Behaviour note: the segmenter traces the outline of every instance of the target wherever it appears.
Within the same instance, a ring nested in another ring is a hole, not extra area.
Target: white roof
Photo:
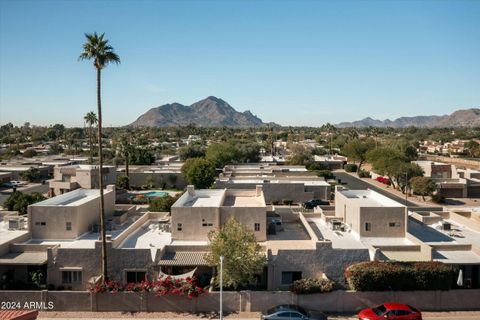
[[[77,189],[66,193],[31,205],[36,207],[45,206],[77,206],[99,197],[99,189]],[[111,192],[106,190],[105,190],[104,193]]]
[[[403,205],[385,196],[384,196],[379,193],[369,189],[365,190],[351,190],[345,189],[343,190],[338,190],[339,193],[343,195],[351,201],[355,201],[359,203],[360,206],[365,207],[405,207]]]

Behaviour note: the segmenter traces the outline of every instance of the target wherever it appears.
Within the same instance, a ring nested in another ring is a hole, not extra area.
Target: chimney
[[[187,191],[188,195],[193,197],[194,195],[195,197],[195,192],[194,185],[188,185],[187,187]]]
[[[256,196],[261,196],[263,192],[263,186],[261,185],[256,185]]]

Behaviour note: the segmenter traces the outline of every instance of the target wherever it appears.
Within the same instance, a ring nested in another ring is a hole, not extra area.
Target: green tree
[[[87,40],[83,46],[83,52],[79,55],[79,60],[93,60],[93,64],[96,70],[97,86],[97,105],[98,127],[98,147],[99,169],[99,176],[102,177],[103,169],[102,138],[102,119],[101,96],[101,72],[108,64],[112,63],[119,64],[120,60],[119,56],[115,53],[113,48],[108,44],[108,40],[104,38],[104,33],[99,36],[96,32],[92,34],[84,34]],[[103,179],[99,179],[100,201],[100,218],[102,245],[102,269],[103,281],[107,281],[108,277],[107,255],[106,238],[105,209],[103,191]]]
[[[21,173],[21,177],[26,180],[30,182],[35,182],[40,180],[41,176],[41,174],[38,168],[32,167],[28,169],[28,170]]]
[[[184,161],[191,158],[196,158],[203,157],[206,155],[205,150],[202,146],[198,145],[193,145],[191,144],[180,148],[179,153],[180,158]]]
[[[23,154],[24,157],[26,157],[30,158],[38,155],[37,154],[37,153],[35,149],[31,148],[30,148],[26,150],[25,150]]]
[[[343,153],[347,156],[350,161],[354,160],[354,163],[358,162],[357,173],[360,172],[362,164],[366,161],[366,156],[367,152],[375,148],[375,142],[369,139],[367,140],[363,140],[355,139],[347,143],[343,148]]]
[[[419,177],[414,177],[410,179],[410,184],[414,194],[421,195],[423,200],[424,202],[425,200],[425,196],[431,196],[436,190],[436,184],[431,178],[427,177],[423,177],[417,176]]]
[[[136,165],[150,165],[154,163],[155,161],[155,156],[151,149],[140,147],[136,148],[132,146],[131,146],[127,149],[129,160],[129,164]]]
[[[155,199],[150,200],[149,207],[149,211],[154,212],[170,212],[171,210],[172,205],[176,202],[181,195],[180,192],[173,197],[169,195],[167,195],[163,197],[153,198]]]
[[[288,164],[293,165],[304,165],[309,166],[313,161],[313,156],[310,150],[306,148],[302,145],[295,145],[291,147],[291,154],[288,160]]]
[[[89,130],[88,129],[89,145],[90,153],[89,160],[90,164],[93,164],[93,138],[94,140],[93,126],[98,123],[98,120],[96,115],[93,111],[89,111],[84,117],[84,121],[88,124]]]
[[[219,271],[220,260],[220,256],[224,256],[223,271],[223,281],[225,286],[231,288],[235,289],[255,283],[255,276],[262,273],[263,269],[266,264],[266,258],[252,231],[247,229],[236,221],[232,216],[220,230],[211,231],[208,236],[209,240],[209,250],[205,256],[206,261],[211,266],[215,266]],[[219,282],[219,277],[215,277],[215,282],[218,287]]]
[[[480,145],[477,141],[473,140],[471,140],[467,142],[465,146],[466,147],[468,151],[467,151],[469,156],[472,157],[476,158],[480,157]]]
[[[28,205],[30,205],[42,201],[46,199],[42,194],[35,192],[30,194],[26,194],[19,191],[14,191],[16,192],[11,193],[9,197],[5,201],[3,206],[10,211],[17,211],[21,214],[26,214]]]
[[[189,184],[193,184],[196,188],[200,189],[209,188],[213,183],[215,181],[216,173],[215,165],[211,161],[201,158],[191,158],[186,161],[182,167],[182,173],[185,179]]]
[[[117,181],[116,184],[118,188],[124,189],[128,189],[129,187],[129,180],[128,176],[124,175],[120,175],[117,177]]]

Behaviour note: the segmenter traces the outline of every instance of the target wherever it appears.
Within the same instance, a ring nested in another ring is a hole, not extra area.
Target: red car
[[[363,309],[358,315],[359,320],[378,320],[382,319],[407,320],[422,320],[422,316],[419,310],[411,306],[403,304],[397,303],[385,303],[373,308]]]

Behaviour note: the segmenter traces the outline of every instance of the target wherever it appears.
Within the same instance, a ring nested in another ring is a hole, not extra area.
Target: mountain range
[[[470,109],[464,109],[458,110],[449,115],[435,116],[437,115],[427,116],[401,117],[392,121],[388,119],[384,120],[378,120],[368,117],[358,121],[348,122],[343,122],[335,125],[340,128],[355,127],[387,127],[402,128],[411,126],[420,127],[480,127],[480,108],[472,108]]]
[[[198,126],[209,127],[220,127],[224,126],[233,127],[251,127],[268,125],[249,111],[239,112],[223,100],[213,96],[210,96],[189,106],[183,105],[179,103],[174,103],[162,105],[158,107],[152,108],[142,115],[130,125],[136,127],[146,126],[149,127],[160,127],[183,126],[194,124]]]

